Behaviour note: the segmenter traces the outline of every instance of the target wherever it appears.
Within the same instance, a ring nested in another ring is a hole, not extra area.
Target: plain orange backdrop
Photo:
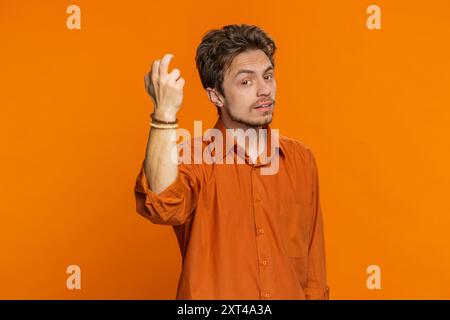
[[[144,75],[150,68],[152,61],[167,52],[175,54],[171,66],[179,68],[186,81],[184,103],[179,115],[182,127],[193,130],[193,120],[203,120],[204,130],[215,123],[216,111],[203,90],[195,65],[195,51],[205,31],[234,23],[257,24],[276,40],[277,108],[272,126],[285,135],[301,140],[312,148],[318,161],[325,226],[328,273],[331,299],[450,299],[450,131],[450,2],[446,0],[414,1],[184,1],[22,1],[0,0],[0,84],[1,194],[0,209],[0,298],[7,299],[142,299],[174,299],[182,260],[172,228],[153,224],[136,213],[133,188],[145,151],[152,104],[144,89]],[[81,266],[81,290],[67,290],[66,285],[66,267],[72,264]],[[381,6],[382,30],[368,30],[366,9],[371,3]],[[81,7],[81,30],[68,30],[66,7],[75,3]],[[373,264],[381,267],[381,290],[368,290],[366,267]]]

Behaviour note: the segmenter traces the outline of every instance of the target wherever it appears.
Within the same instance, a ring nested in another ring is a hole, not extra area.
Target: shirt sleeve
[[[322,212],[320,203],[319,182],[319,176],[316,161],[313,153],[311,152],[311,160],[312,178],[313,214],[314,212],[313,221],[312,233],[308,251],[308,261],[307,284],[305,291],[306,299],[311,300],[318,299],[329,300],[329,288],[327,284],[326,268],[325,247],[324,230]]]
[[[200,186],[200,182],[191,165],[179,164],[177,178],[165,189],[159,193],[153,192],[149,187],[147,179],[145,174],[144,163],[142,163],[140,171],[137,177],[135,185],[136,211],[143,216],[155,224],[172,225],[181,225],[190,220],[197,203]]]

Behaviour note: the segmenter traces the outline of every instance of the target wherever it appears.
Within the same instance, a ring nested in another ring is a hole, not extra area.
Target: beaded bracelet
[[[178,123],[178,119],[177,119],[174,121],[166,121],[160,120],[154,117],[154,113],[152,113],[151,116],[152,120],[156,123],[165,124],[176,124]]]
[[[151,127],[157,128],[160,129],[175,129],[179,127],[178,124],[160,124],[152,122],[150,122]]]

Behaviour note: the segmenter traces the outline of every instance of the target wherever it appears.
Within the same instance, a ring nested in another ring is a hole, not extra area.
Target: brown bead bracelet
[[[152,119],[155,123],[166,124],[176,124],[178,123],[178,119],[177,119],[174,121],[166,121],[160,120],[154,117],[154,113],[151,113],[151,117]]]

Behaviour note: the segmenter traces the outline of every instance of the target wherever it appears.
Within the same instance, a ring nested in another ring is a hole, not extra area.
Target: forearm
[[[176,179],[178,172],[178,168],[177,157],[171,158],[178,155],[176,142],[176,129],[161,129],[152,127],[150,130],[147,144],[146,155],[144,162],[144,170],[150,188],[154,193],[159,193],[168,187]],[[168,121],[175,120],[176,116],[155,113],[155,115],[158,119]]]

